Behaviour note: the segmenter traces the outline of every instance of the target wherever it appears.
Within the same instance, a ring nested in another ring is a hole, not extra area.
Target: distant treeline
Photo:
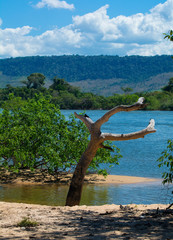
[[[97,79],[110,79],[114,78],[130,80],[134,82],[137,81],[142,81],[151,77],[162,73],[173,72],[173,66],[172,62],[171,57],[166,55],[158,56],[147,57],[141,56],[127,56],[123,57],[115,56],[106,56],[102,55],[98,56],[93,56],[65,55],[63,56],[43,56],[21,57],[5,59],[0,59],[0,70],[4,75],[13,76],[27,76],[34,72],[39,72],[43,74],[50,79],[56,76],[66,79],[67,82],[72,82],[90,79],[92,80]]]
[[[36,94],[42,93],[45,96],[51,96],[52,102],[60,107],[60,109],[110,109],[116,106],[121,104],[126,105],[132,104],[138,100],[138,98],[142,96],[145,97],[146,105],[145,110],[173,110],[173,78],[171,78],[167,86],[165,86],[162,90],[148,93],[137,93],[131,94],[127,91],[124,91],[124,94],[115,94],[109,97],[99,96],[92,93],[85,93],[81,92],[79,88],[72,86],[63,79],[55,77],[53,78],[53,82],[47,90],[44,86],[45,75],[38,73],[33,73],[27,77],[27,81],[22,81],[25,86],[17,87],[12,87],[11,85],[7,85],[6,88],[0,89],[0,107],[3,107],[3,103],[9,99],[9,94],[13,94],[15,97],[19,97],[25,100],[32,98]]]

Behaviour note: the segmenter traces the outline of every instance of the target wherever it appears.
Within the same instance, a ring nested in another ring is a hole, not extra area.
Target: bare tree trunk
[[[72,178],[70,187],[68,193],[66,201],[66,206],[70,206],[79,205],[81,197],[84,179],[87,170],[97,151],[98,147],[99,146],[94,145],[91,140],[87,148],[81,157],[81,158],[78,164],[77,165]]]
[[[70,206],[79,205],[81,197],[83,184],[85,175],[88,168],[96,153],[99,147],[100,148],[106,148],[103,144],[103,142],[107,140],[117,141],[132,140],[130,139],[144,138],[145,135],[156,132],[154,128],[155,123],[153,119],[151,120],[150,121],[149,125],[144,129],[137,132],[130,133],[126,134],[122,134],[102,133],[100,129],[102,125],[109,120],[110,117],[116,113],[123,111],[131,111],[139,109],[144,107],[145,105],[143,104],[144,98],[139,98],[138,102],[132,105],[128,106],[119,106],[112,109],[105,114],[99,119],[95,122],[92,121],[87,115],[83,116],[76,113],[74,115],[82,121],[83,121],[89,130],[91,135],[91,139],[85,152],[83,153],[79,162],[77,165],[72,178],[67,197],[66,202],[66,206]]]

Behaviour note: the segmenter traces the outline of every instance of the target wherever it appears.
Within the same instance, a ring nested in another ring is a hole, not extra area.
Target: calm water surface
[[[166,148],[167,143],[167,139],[172,138],[173,132],[173,112],[167,111],[136,111],[127,113],[124,112],[118,113],[111,117],[109,121],[103,125],[102,130],[104,132],[119,133],[127,133],[141,130],[147,126],[151,118],[155,118],[157,133],[147,135],[144,139],[140,139],[120,142],[114,142],[120,149],[123,156],[120,160],[120,164],[108,170],[110,174],[147,177],[151,177],[158,178],[158,181],[153,183],[118,185],[100,185],[96,186],[92,185],[85,185],[84,188],[81,204],[91,205],[114,204],[125,204],[134,203],[138,204],[141,203],[145,204],[160,203],[169,203],[171,199],[170,191],[167,187],[163,187],[160,180],[163,169],[159,169],[158,166],[157,160],[160,156],[162,151]],[[48,185],[40,186],[32,186],[26,185],[22,186],[0,185],[0,201],[8,201],[34,203],[52,205],[64,205],[66,195],[68,190],[67,186]],[[98,110],[85,112],[94,120],[96,120],[103,115],[107,111]],[[67,117],[75,111],[70,110],[63,110],[62,113]]]

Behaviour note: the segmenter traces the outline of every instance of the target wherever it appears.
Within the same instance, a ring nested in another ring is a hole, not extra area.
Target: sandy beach
[[[3,169],[4,170],[0,170],[0,183],[3,184],[49,184],[53,183],[62,184],[70,184],[72,174],[58,173],[51,174],[46,171],[34,170],[36,171],[24,170],[22,171],[21,169],[19,173],[11,172],[9,172]],[[87,174],[85,177],[85,183],[92,184],[127,184],[140,183],[157,181],[161,181],[161,179],[149,178],[141,177],[129,176],[113,175],[109,175],[105,177],[101,175],[95,174]]]
[[[142,240],[151,239],[164,240],[173,239],[173,213],[172,209],[165,211],[167,205],[134,205],[122,206],[114,205],[92,206],[57,207],[18,203],[14,203],[0,202],[0,238],[5,240],[10,239],[40,239],[61,239],[72,240],[76,239],[97,240],[120,239],[138,239]],[[32,221],[36,221],[38,225],[34,227],[21,227],[17,226],[20,221],[26,217]]]
[[[0,202],[0,239],[6,240],[21,239],[19,240],[32,239],[44,240],[51,239],[60,239],[73,240],[77,239],[96,240],[121,239],[138,239],[142,240],[147,239],[168,240],[173,239],[173,209],[166,210],[168,205],[159,204],[145,205],[138,205],[132,204],[124,206],[120,205],[84,206],[86,205],[72,207],[54,206],[50,206],[31,204],[18,203]],[[18,174],[5,172],[1,173],[0,182],[2,184],[8,183],[13,184],[49,184],[53,183],[62,184],[69,184],[72,175],[63,175],[59,176],[44,174],[37,172],[33,173],[29,171]],[[89,184],[128,184],[158,181],[158,179],[135,177],[110,175],[105,178],[94,174],[90,174],[86,176],[85,182]],[[28,219],[29,221],[37,223],[36,226],[17,226],[24,219]]]

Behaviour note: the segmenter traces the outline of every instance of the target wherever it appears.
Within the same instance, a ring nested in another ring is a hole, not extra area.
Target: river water
[[[120,160],[120,164],[108,170],[109,174],[159,178],[157,182],[138,184],[114,185],[101,185],[97,186],[91,185],[85,185],[81,202],[81,204],[91,205],[114,204],[125,204],[134,203],[138,204],[141,203],[145,204],[160,203],[168,203],[173,200],[170,189],[171,186],[163,186],[161,183],[161,177],[163,170],[158,167],[157,159],[160,157],[161,153],[166,147],[168,139],[172,139],[173,131],[173,112],[169,111],[135,111],[133,112],[124,112],[118,113],[111,117],[109,121],[103,125],[102,130],[104,132],[119,133],[127,133],[141,130],[147,126],[151,118],[155,119],[157,132],[152,134],[150,134],[141,139],[126,141],[114,142],[117,147],[119,147],[123,156]],[[68,186],[59,186],[55,185],[35,186],[19,186],[1,185],[0,190],[0,201],[8,201],[34,203],[52,205],[64,205],[66,195],[68,190]],[[99,110],[90,110],[85,112],[95,121],[107,111]],[[67,117],[75,111],[70,110],[62,110],[62,113]],[[77,113],[82,112],[78,110]]]

